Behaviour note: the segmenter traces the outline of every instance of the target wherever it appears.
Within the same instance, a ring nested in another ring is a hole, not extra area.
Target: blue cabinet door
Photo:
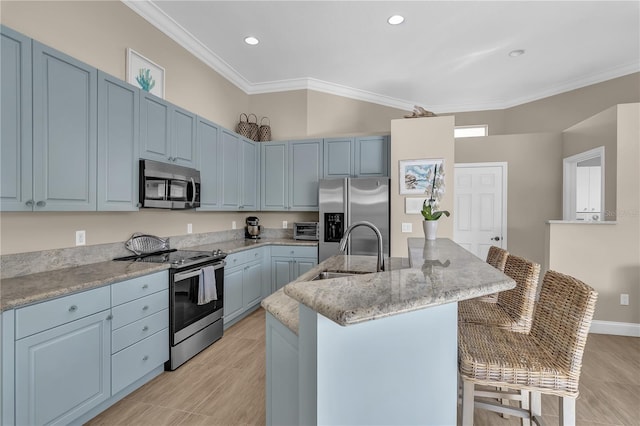
[[[225,271],[224,280],[224,298],[223,302],[224,306],[224,322],[228,323],[243,312],[243,298],[242,294],[243,288],[243,279],[244,267],[240,267]]]
[[[172,121],[171,125],[172,133],[171,142],[170,140],[172,154],[170,160],[173,163],[188,167],[196,168],[197,145],[196,130],[196,116],[188,111],[172,105],[171,113]]]
[[[277,257],[272,257],[271,269],[272,277],[272,281],[273,291],[277,291],[285,285],[292,281],[292,273],[293,275],[292,266],[293,261],[291,258]]]
[[[288,188],[289,181],[288,158],[288,142],[267,142],[261,144],[261,189],[260,193],[261,201],[261,210],[273,210],[282,211],[288,209],[288,199],[289,195]]]
[[[221,132],[220,148],[218,152],[218,158],[219,178],[221,182],[221,208],[227,210],[237,210],[241,200],[240,192],[241,172],[240,174],[241,145],[238,135],[224,128]]]
[[[77,211],[96,210],[97,126],[97,70],[64,54],[37,42],[33,41],[33,166],[35,210],[65,211],[72,210]]]
[[[366,137],[357,137],[355,140],[355,176],[362,177],[385,177],[389,175],[389,136],[370,136]]]
[[[354,166],[354,151],[355,149],[354,138],[331,138],[323,140],[323,145],[324,155],[323,174],[324,178],[345,178],[353,176]]]
[[[198,162],[196,168],[200,170],[201,182],[201,202],[199,210],[220,210],[220,181],[218,177],[218,154],[220,147],[219,126],[201,117],[198,117],[196,133],[198,141],[197,143],[199,151]]]
[[[241,167],[242,173],[241,190],[241,198],[240,209],[247,211],[251,210],[254,211],[259,209],[259,180],[260,175],[259,171],[260,163],[259,159],[260,155],[260,148],[257,142],[241,137],[242,147],[242,156]]]
[[[98,77],[98,179],[97,209],[101,211],[133,211],[138,210],[138,199],[139,111],[139,89],[99,70]]]
[[[171,107],[169,103],[147,92],[141,91],[140,108],[140,158],[164,162],[169,162],[171,155],[171,148],[170,144],[171,136],[170,130],[171,116]]]
[[[1,26],[0,65],[0,124],[1,140],[0,155],[0,209],[4,211],[31,211],[33,203],[32,160],[32,94],[31,41],[32,40],[8,28]]]
[[[261,263],[257,262],[248,265],[244,267],[243,282],[243,305],[244,309],[250,308],[260,302],[262,295],[262,284]]]
[[[40,425],[52,423],[67,424],[107,399],[111,393],[111,360],[110,345],[111,331],[108,317],[109,311],[103,311],[16,341],[16,385],[15,389],[16,411],[16,424]]]
[[[323,169],[323,160],[322,139],[310,139],[312,140],[295,141],[289,142],[289,209],[300,211],[319,211],[319,205],[318,194],[319,188],[319,181],[322,177]]]

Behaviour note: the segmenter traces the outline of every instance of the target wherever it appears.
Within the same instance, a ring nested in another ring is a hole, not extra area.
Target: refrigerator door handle
[[[345,222],[343,225],[343,239],[344,237],[344,233],[351,224],[351,208],[350,204],[351,200],[351,184],[349,178],[345,178],[343,186],[344,192],[344,196]],[[346,255],[350,254],[351,250],[351,239],[348,239],[346,249],[344,254]]]

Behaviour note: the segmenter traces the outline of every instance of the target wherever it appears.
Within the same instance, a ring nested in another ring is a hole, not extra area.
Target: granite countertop
[[[357,270],[361,257],[353,256],[334,256],[283,288],[284,294],[339,324],[345,326],[438,305],[455,302],[509,289],[515,288],[515,282],[503,273],[489,265],[449,239],[439,239],[433,242],[411,237],[408,241],[410,268],[392,269],[380,273],[358,274],[346,277],[306,282],[322,270]],[[263,301],[263,306],[278,319],[283,316],[281,310],[291,309],[290,303],[275,304],[272,298],[279,297],[276,293]],[[298,329],[285,322],[281,321],[291,329]],[[376,257],[369,257],[374,263]]]
[[[310,284],[315,283],[308,281],[317,275],[319,271],[328,270],[359,271],[369,275],[376,274],[377,256],[333,256],[299,277],[291,283],[299,283]],[[264,299],[260,305],[294,333],[298,335],[299,311],[299,302],[286,294],[283,287]],[[384,260],[387,271],[409,268],[409,262],[407,258],[389,258]],[[364,274],[360,277],[364,278]]]
[[[0,312],[94,288],[168,269],[170,265],[139,262],[115,261],[101,262],[26,275],[10,278],[2,279],[0,285]],[[210,251],[214,249],[220,249],[230,254],[262,246],[275,245],[292,245],[317,246],[318,241],[310,241],[287,239],[265,239],[256,240],[237,240],[225,241],[212,244],[182,248],[188,250]]]

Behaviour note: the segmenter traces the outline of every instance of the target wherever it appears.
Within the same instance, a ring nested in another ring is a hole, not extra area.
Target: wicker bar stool
[[[540,271],[540,265],[517,256],[509,254],[504,269],[504,273],[516,281],[516,288],[498,293],[497,303],[487,303],[477,299],[465,300],[458,303],[458,317],[459,323],[470,323],[486,325],[523,333],[528,333],[531,327],[536,292]]]
[[[536,305],[530,334],[516,333],[494,327],[488,327],[475,324],[459,324],[459,369],[463,383],[462,406],[462,425],[472,425],[474,407],[536,420],[536,416],[541,416],[541,393],[560,396],[560,422],[564,425],[576,425],[575,401],[578,395],[578,384],[586,341],[596,303],[597,295],[594,289],[577,279],[554,271],[548,271],[544,278],[539,301]],[[522,408],[512,407],[481,398],[500,398],[521,399]],[[502,392],[475,390],[476,385],[515,389],[506,395]]]
[[[500,271],[504,272],[505,266],[509,252],[499,247],[491,246],[487,254],[486,262]],[[496,303],[497,299],[498,293],[495,293],[483,296],[474,299],[484,302],[489,303]]]

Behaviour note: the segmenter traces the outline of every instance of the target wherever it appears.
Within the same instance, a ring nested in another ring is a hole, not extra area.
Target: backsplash
[[[30,252],[5,255],[0,256],[0,279],[4,279],[41,272],[107,261],[117,257],[125,256],[132,254],[124,246],[123,242]],[[240,229],[198,234],[191,234],[169,237],[169,243],[171,248],[183,249],[196,246],[226,241],[244,239],[244,228]],[[262,228],[261,238],[268,239],[292,238],[292,229],[276,229]]]

